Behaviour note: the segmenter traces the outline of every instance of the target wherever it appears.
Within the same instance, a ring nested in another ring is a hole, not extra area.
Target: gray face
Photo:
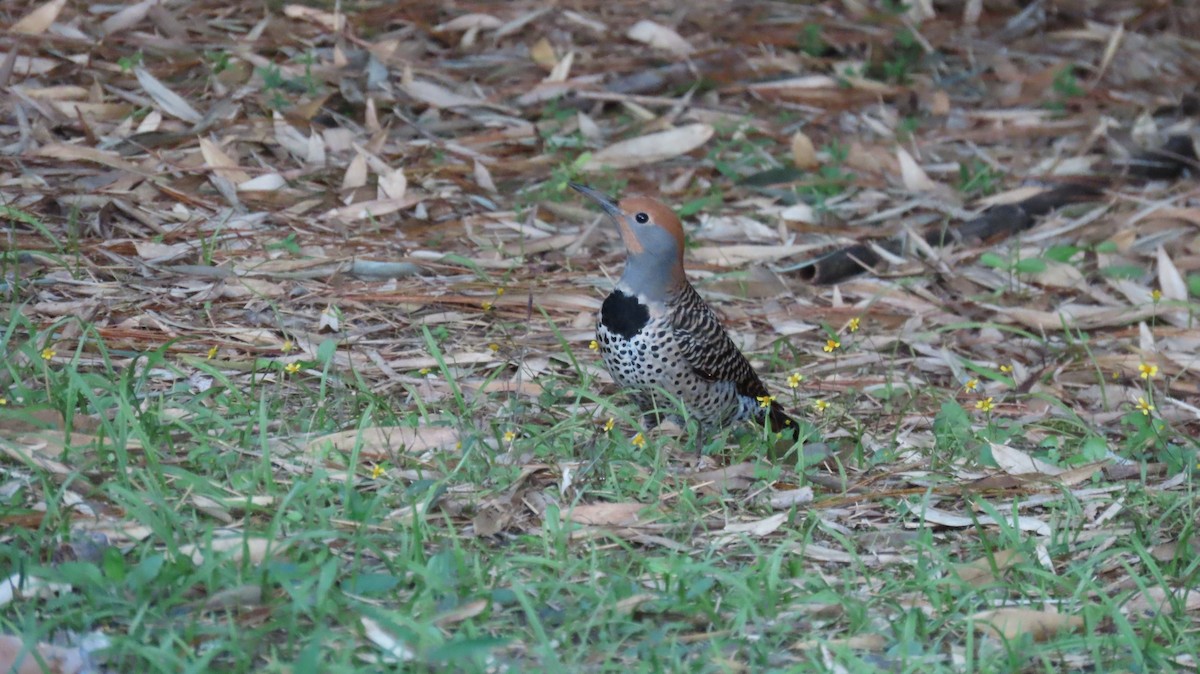
[[[663,263],[669,266],[673,264],[677,256],[678,245],[673,235],[653,222],[646,213],[625,214],[623,217],[631,231],[643,248],[641,255],[647,255],[663,258]]]
[[[682,271],[676,269],[679,259],[678,242],[671,233],[656,224],[648,213],[638,212],[626,213],[608,197],[596,190],[571,181],[570,187],[592,199],[620,225],[628,253],[626,267],[618,286],[654,301],[661,301],[672,287],[678,283]]]
[[[578,183],[570,182],[571,187],[594,201],[621,226],[623,231],[628,231],[636,239],[638,246],[629,246],[631,254],[668,255],[673,259],[677,252],[677,243],[671,234],[653,222],[650,214],[642,212],[626,213],[611,199],[599,191]],[[643,250],[636,250],[639,246]]]

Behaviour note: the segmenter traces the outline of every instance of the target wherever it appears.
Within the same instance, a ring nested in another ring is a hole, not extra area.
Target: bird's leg
[[[661,422],[662,416],[652,396],[639,392],[632,396],[635,403],[643,412],[642,417],[643,426],[648,431],[655,429]]]
[[[703,458],[703,454],[706,440],[705,424],[699,423],[697,425],[697,430],[693,437],[696,445],[697,465],[699,465]]]

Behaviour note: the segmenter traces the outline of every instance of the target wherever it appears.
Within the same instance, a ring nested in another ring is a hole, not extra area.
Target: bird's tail
[[[783,408],[779,403],[772,401],[769,411],[767,412],[765,420],[772,432],[777,433],[790,434],[793,440],[798,440],[800,435],[800,430],[795,420],[786,414]]]

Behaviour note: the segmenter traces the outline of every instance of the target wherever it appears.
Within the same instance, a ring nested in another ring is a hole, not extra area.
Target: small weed
[[[978,159],[974,159],[968,164],[960,164],[958,187],[959,191],[970,197],[975,198],[992,194],[998,191],[1001,182],[1002,176],[996,169],[989,164]]]
[[[140,50],[135,53],[118,58],[117,63],[122,73],[130,73],[135,68],[144,64],[144,54]]]
[[[1045,271],[1048,267],[1046,258],[1040,256],[1023,258],[1018,257],[1018,247],[1014,245],[1010,250],[1010,255],[1006,257],[990,252],[982,254],[979,259],[980,263],[991,268],[1006,272],[1010,278],[1010,283],[1015,287],[1017,276],[1024,274],[1036,274]]]
[[[903,142],[906,142],[912,139],[920,128],[920,118],[912,115],[901,118],[897,125],[896,131],[897,139]]]
[[[298,256],[301,252],[297,234],[293,232],[287,235],[284,239],[265,243],[263,248],[268,251],[275,250],[283,250]]]
[[[822,35],[822,25],[814,23],[809,23],[804,26],[801,32],[797,37],[797,45],[801,51],[810,56],[815,57],[820,57],[826,54],[828,46]]]
[[[911,82],[911,74],[918,66],[923,54],[921,46],[911,31],[906,28],[895,31],[894,44],[889,53],[889,58],[882,63],[880,75],[883,80],[906,86]]]
[[[1051,98],[1044,104],[1046,108],[1060,115],[1066,114],[1068,105],[1075,99],[1082,97],[1086,92],[1075,74],[1075,69],[1073,65],[1066,65],[1056,73],[1051,86],[1052,92]]]
[[[274,63],[261,67],[256,70],[263,83],[263,91],[267,96],[268,105],[274,109],[280,110],[292,105],[292,96],[315,96],[320,93],[322,86],[313,75],[312,68],[316,61],[316,56],[309,52],[305,52],[294,60],[304,66],[304,75],[293,77],[286,76],[280,66]]]
[[[229,52],[221,50],[215,51],[205,51],[205,58],[209,65],[211,75],[217,75],[228,69],[231,65],[231,56]]]

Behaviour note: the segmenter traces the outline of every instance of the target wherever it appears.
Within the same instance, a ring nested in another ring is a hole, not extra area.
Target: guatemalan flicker
[[[626,268],[612,293],[603,302],[597,325],[597,342],[605,364],[618,386],[629,391],[637,405],[647,413],[669,404],[661,395],[656,406],[654,394],[661,391],[681,400],[689,415],[698,420],[702,431],[737,421],[753,420],[768,424],[772,431],[790,431],[794,438],[800,432],[796,424],[770,396],[767,388],[723,328],[715,313],[686,279],[683,264],[684,233],[679,219],[669,207],[649,197],[630,197],[616,203],[598,191],[572,182],[571,187],[597,202],[617,224],[627,252]]]

